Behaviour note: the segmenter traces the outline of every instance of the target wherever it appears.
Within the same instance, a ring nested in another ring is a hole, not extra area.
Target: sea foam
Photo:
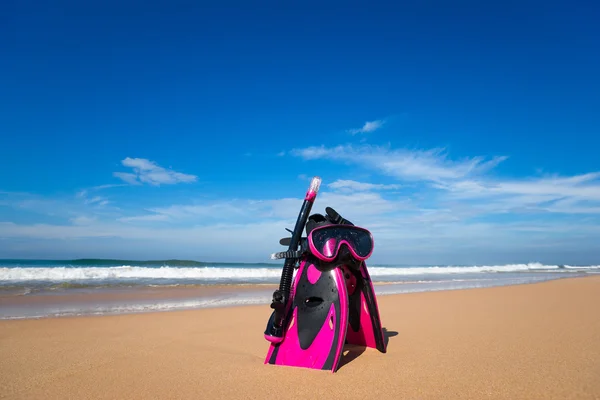
[[[155,279],[166,280],[223,280],[244,281],[277,280],[281,275],[281,266],[267,267],[157,267],[123,266],[109,267],[0,267],[0,282],[4,284],[28,281],[47,281],[51,282],[74,281],[113,281],[137,279],[151,280]],[[396,277],[420,275],[448,275],[513,272],[534,272],[538,271],[557,272],[600,272],[600,266],[570,266],[544,265],[537,263],[524,264],[495,265],[485,266],[440,266],[416,267],[369,266],[369,272],[372,277]]]

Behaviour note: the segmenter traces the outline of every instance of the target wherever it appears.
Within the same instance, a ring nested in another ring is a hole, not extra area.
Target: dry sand
[[[15,399],[309,399],[463,399],[569,399],[573,398],[600,399],[600,277],[567,279],[519,286],[382,296],[378,300],[383,324],[390,334],[387,354],[350,346],[337,373],[262,364],[269,344],[263,339],[263,331],[270,311],[267,305],[244,307],[116,316],[61,318],[34,320],[0,321],[0,398]]]

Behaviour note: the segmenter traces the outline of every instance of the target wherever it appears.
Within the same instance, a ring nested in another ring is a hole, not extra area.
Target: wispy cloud
[[[577,197],[582,199],[595,200],[600,200],[600,172],[596,172],[568,177],[543,177],[535,179],[527,178],[520,180],[495,180],[463,181],[447,185],[444,188],[457,196],[471,197],[501,195],[548,196],[549,201],[569,197]]]
[[[207,204],[177,204],[166,207],[149,208],[148,211],[153,213],[173,220],[182,219],[194,219],[195,221],[215,218],[223,220],[234,219],[250,212],[247,207],[250,203],[247,201],[234,201],[226,200]]]
[[[174,171],[170,169],[163,168],[156,163],[147,159],[141,158],[130,158],[128,157],[122,160],[122,165],[132,168],[134,172],[114,172],[114,176],[131,185],[140,185],[145,183],[157,186],[163,184],[189,183],[197,181],[197,176]]]
[[[484,157],[472,157],[457,161],[453,161],[448,158],[443,149],[419,150],[410,150],[404,149],[394,150],[386,147],[366,145],[359,146],[345,145],[340,145],[335,147],[310,147],[292,150],[292,154],[308,160],[317,159],[325,159],[350,163],[358,164],[394,177],[405,180],[420,180],[438,182],[443,182],[447,180],[456,180],[487,171],[506,159],[504,156],[496,157],[486,161]]]
[[[116,208],[109,206],[110,202],[107,198],[99,196],[89,196],[87,190],[82,190],[73,195],[43,196],[38,194],[26,193],[7,193],[0,197],[0,204],[7,207],[12,210],[9,215],[13,214],[18,217],[21,213],[37,220],[61,220],[75,224],[79,224],[85,221],[94,221],[100,216],[105,216],[111,214]]]
[[[349,129],[348,132],[353,135],[359,134],[362,133],[370,133],[382,128],[385,122],[384,120],[376,120],[372,121],[369,121],[365,122],[363,126],[360,128]]]
[[[168,221],[170,217],[166,214],[147,214],[145,215],[141,215],[126,217],[122,217],[118,218],[118,221],[127,222],[147,222]]]
[[[93,204],[104,205],[108,204],[108,200],[100,196],[95,196],[91,198],[85,200],[85,204]]]
[[[103,190],[111,188],[127,186],[127,184],[103,184],[105,185],[100,185],[92,187],[91,190]]]
[[[194,204],[173,204],[166,207],[154,207],[146,208],[142,214],[138,212],[133,215],[123,215],[115,220],[130,223],[166,222],[176,226],[203,226],[218,223],[251,223],[261,220],[285,220],[288,224],[292,224],[297,216],[299,205],[303,202],[301,197],[293,198],[255,199],[237,199],[233,200],[225,199],[216,201]],[[383,198],[381,194],[364,189],[356,192],[330,192],[322,190],[314,207],[314,212],[324,212],[325,206],[333,206],[343,213],[350,214],[357,220],[363,220],[376,215],[384,215],[389,212],[400,210],[406,207],[406,203]]]
[[[438,186],[447,193],[446,199],[465,202],[481,209],[485,209],[489,212],[533,212],[563,214],[600,214],[600,173],[596,172],[566,177],[558,177],[554,176],[533,178],[526,178],[519,180],[504,180],[492,178],[454,182]]]
[[[100,196],[96,196],[90,197],[89,195],[89,191],[85,189],[84,189],[77,192],[75,197],[83,202],[83,204],[91,205],[100,206],[100,207],[108,205],[110,202],[106,197]]]
[[[75,225],[90,225],[94,223],[97,219],[96,217],[84,216],[79,216],[77,217],[71,218],[70,221]]]
[[[141,183],[138,179],[138,175],[133,173],[115,172],[112,175],[118,178],[131,185],[141,185]]]
[[[376,184],[372,183],[360,182],[352,180],[337,180],[327,185],[330,189],[345,191],[361,191],[384,190],[398,189],[402,186],[398,184]]]
[[[507,160],[507,156],[483,157],[470,157],[459,160],[452,160],[446,152],[440,149],[420,150],[398,149],[376,146],[361,146],[341,145],[334,147],[311,147],[293,150],[292,154],[307,160],[324,159],[363,166],[372,171],[378,172],[402,182],[414,182],[427,184],[429,189],[438,191],[429,193],[430,201],[441,207],[450,207],[455,210],[460,209],[463,213],[467,207],[471,214],[492,214],[512,212],[528,212],[574,214],[600,214],[600,172],[594,172],[572,176],[525,177],[520,179],[502,179],[488,173],[500,163]],[[330,184],[330,188],[345,187],[356,190],[362,185],[341,181]],[[374,190],[376,186],[362,186]]]
[[[326,177],[312,212],[323,213],[326,206],[333,207],[349,220],[372,231],[376,241],[376,262],[405,263],[409,254],[422,262],[456,263],[458,258],[443,258],[451,254],[460,254],[469,262],[475,262],[474,251],[485,261],[492,250],[509,255],[515,249],[574,249],[589,248],[600,239],[600,172],[568,176],[540,176],[506,179],[493,169],[507,157],[469,157],[457,160],[441,149],[421,150],[399,149],[382,146],[357,146],[344,145],[332,147],[318,146],[292,150],[291,154],[308,160],[322,159],[359,168],[359,175],[348,175],[337,165],[333,176]],[[287,197],[265,194],[264,198],[232,198],[207,201],[202,197],[165,204],[161,199],[144,199],[144,203],[125,203],[121,209],[117,190],[110,197],[110,206],[102,206],[109,199],[89,188],[74,195],[57,198],[0,194],[0,203],[13,207],[0,217],[0,238],[38,240],[38,244],[76,238],[92,247],[99,242],[110,243],[106,254],[116,248],[129,249],[133,245],[159,249],[177,249],[177,258],[196,250],[198,254],[211,254],[213,259],[227,260],[233,248],[245,260],[265,260],[272,251],[278,249],[277,240],[287,234],[283,228],[293,228],[304,192],[307,176],[299,176],[298,196]],[[133,169],[131,181],[139,184],[177,180],[177,178],[139,178],[149,171],[166,170],[147,160],[128,159],[123,164]],[[17,212],[30,215],[31,211],[52,216],[44,219],[11,218]],[[345,175],[353,179],[340,179]]]

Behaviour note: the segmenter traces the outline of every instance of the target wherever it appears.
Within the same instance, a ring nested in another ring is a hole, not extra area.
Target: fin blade
[[[349,268],[345,266],[341,268],[344,272],[349,295],[349,316],[348,331],[346,337],[348,343],[377,349],[384,354],[387,351],[384,333],[382,326],[377,302],[372,282],[366,268],[366,264],[363,262],[358,272],[354,272]]]
[[[301,263],[295,278],[292,289],[293,297],[284,338],[281,343],[271,344],[264,363],[324,370],[336,371],[343,353],[348,315],[347,293],[343,275],[338,268],[327,271],[319,271],[312,262],[307,262],[305,258]],[[312,298],[322,299],[311,304],[306,300]]]

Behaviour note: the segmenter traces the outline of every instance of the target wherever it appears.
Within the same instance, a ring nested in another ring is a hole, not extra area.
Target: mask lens
[[[370,233],[364,229],[353,226],[345,226],[333,225],[315,229],[311,233],[314,250],[326,258],[332,258],[336,256],[341,243],[346,242],[351,248],[357,256],[363,258],[368,256],[371,252],[373,248],[373,242]]]

